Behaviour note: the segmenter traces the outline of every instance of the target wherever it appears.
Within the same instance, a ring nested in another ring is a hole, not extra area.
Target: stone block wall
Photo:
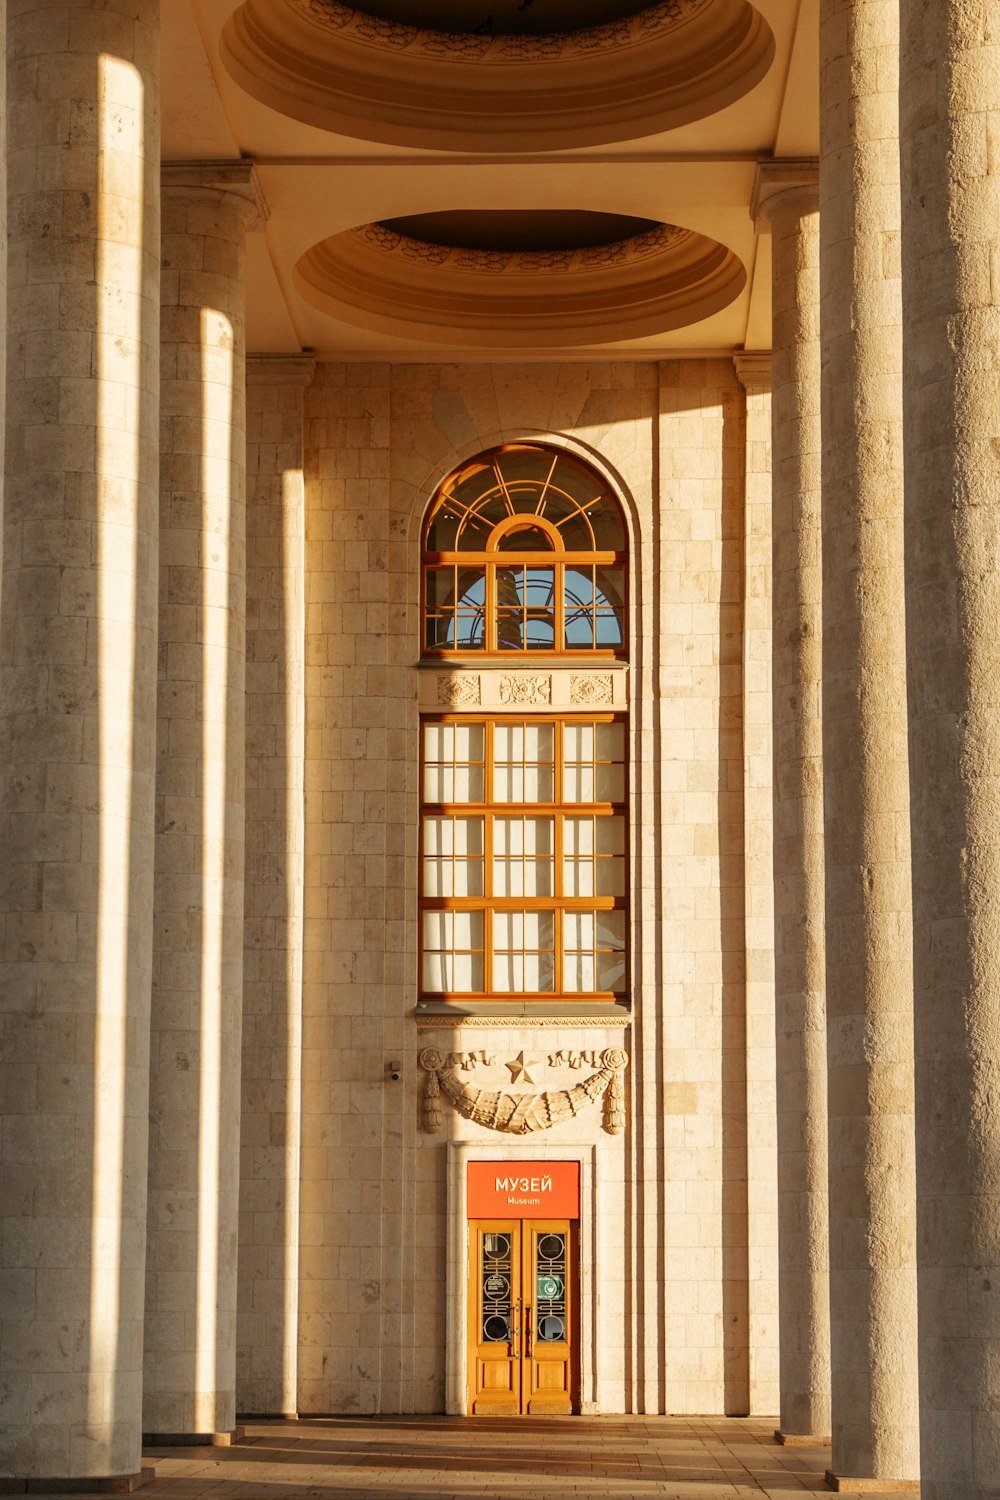
[[[421,1047],[549,1050],[551,1028],[506,1023],[498,1031],[447,1022],[432,1032],[415,1024],[419,685],[419,531],[424,509],[438,483],[465,458],[502,441],[548,440],[597,463],[623,498],[631,527],[633,638],[627,693],[630,708],[634,1017],[598,1042],[578,1025],[577,1048],[624,1044],[629,1053],[627,1134],[611,1140],[596,1113],[558,1136],[600,1162],[602,1222],[593,1245],[601,1266],[600,1369],[591,1372],[590,1409],[703,1412],[765,1405],[772,1334],[767,1291],[750,1307],[749,1268],[773,1291],[773,1217],[768,1216],[768,1080],[756,1052],[768,1022],[768,978],[755,969],[760,990],[748,1030],[746,953],[762,914],[746,905],[761,879],[752,810],[744,799],[745,760],[765,753],[744,744],[745,398],[728,360],[499,366],[321,364],[305,397],[304,663],[304,900],[298,1409],[303,1412],[443,1411],[450,1318],[447,1296],[449,1149],[495,1142],[500,1159],[513,1141],[448,1113],[439,1136],[420,1132]],[[251,1154],[274,1149],[275,1115],[261,1081],[252,1082],[248,1050],[244,1102],[245,1197],[241,1333],[272,1353],[254,1299],[268,1280],[265,1236],[273,1230]],[[767,517],[758,507],[753,522],[760,550]],[[272,1006],[254,981],[247,1003]],[[574,1046],[569,1020],[558,1027],[562,1046]],[[531,1142],[558,1145],[554,1133]]]

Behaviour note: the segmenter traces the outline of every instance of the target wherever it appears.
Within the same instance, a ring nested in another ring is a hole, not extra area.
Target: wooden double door
[[[469,1409],[474,1415],[568,1414],[578,1409],[577,1376],[579,1361],[576,1221],[569,1220],[515,1220],[491,1219],[469,1222]]]

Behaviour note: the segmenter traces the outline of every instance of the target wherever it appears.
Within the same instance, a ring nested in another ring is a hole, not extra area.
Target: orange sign
[[[580,1213],[580,1167],[578,1162],[547,1162],[531,1161],[478,1162],[468,1162],[468,1216],[475,1219],[486,1218],[522,1219],[543,1217],[577,1219]]]

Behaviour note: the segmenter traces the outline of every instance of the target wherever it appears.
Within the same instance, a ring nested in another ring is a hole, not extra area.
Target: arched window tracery
[[[423,537],[423,650],[429,654],[475,652],[490,655],[563,654],[624,655],[626,530],[617,503],[594,471],[568,454],[538,445],[506,445],[469,461],[444,483],[430,506]]]

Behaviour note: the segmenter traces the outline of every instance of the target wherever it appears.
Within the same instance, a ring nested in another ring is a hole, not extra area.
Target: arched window
[[[474,652],[504,656],[543,653],[623,655],[625,647],[625,530],[619,507],[594,470],[565,454],[539,445],[508,445],[478,456],[456,471],[441,487],[429,510],[423,537],[423,649],[428,654]]]
[[[421,725],[420,1004],[487,1002],[622,1003],[628,997],[627,742],[625,715],[614,710],[522,709],[502,693],[498,701],[475,695],[473,709],[425,714]],[[509,686],[514,662],[546,653],[554,680],[564,654],[566,686],[572,680],[578,703],[610,701],[588,696],[582,654],[588,653],[604,693],[611,676],[599,663],[625,654],[626,535],[621,510],[596,474],[579,461],[540,445],[511,445],[480,455],[448,478],[432,501],[423,533],[424,654],[444,657],[469,651],[496,658]]]

